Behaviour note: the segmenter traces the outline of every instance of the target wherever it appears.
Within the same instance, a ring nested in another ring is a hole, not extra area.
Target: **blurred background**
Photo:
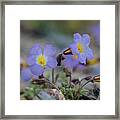
[[[60,20],[54,21],[48,20],[50,21],[42,20],[21,20],[20,23],[20,57],[21,61],[24,60],[25,60],[29,53],[29,50],[34,44],[39,43],[44,45],[44,44],[48,43],[52,44],[57,48],[58,52],[61,52],[66,48],[72,43],[73,43],[73,34],[77,32],[81,34],[81,35],[85,33],[89,34],[91,38],[90,48],[93,49],[95,58],[94,60],[90,62],[88,66],[84,70],[80,71],[78,71],[79,75],[81,78],[89,75],[96,75],[100,74],[100,21],[98,20],[74,20],[76,21],[70,20]],[[77,73],[76,71],[73,75],[74,78],[77,77]],[[21,87],[25,85],[26,84],[22,85],[21,86]]]
[[[75,32],[79,32],[81,34],[88,33],[91,37],[91,44],[94,49],[97,49],[97,53],[99,57],[99,55],[100,31],[100,22],[96,20],[82,21],[44,21],[26,20],[21,20],[20,25],[21,37],[21,56],[28,54],[29,49],[33,44],[38,43],[42,44],[49,43],[53,44],[54,45],[60,50],[62,50],[69,46],[69,44],[73,42],[73,35]]]

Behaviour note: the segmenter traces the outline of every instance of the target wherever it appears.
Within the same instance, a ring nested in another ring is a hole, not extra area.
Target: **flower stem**
[[[50,80],[45,77],[43,78],[45,79],[40,79],[34,80],[33,79],[32,84],[40,85],[44,83],[48,83],[49,85],[53,87],[59,91],[60,91],[58,87],[54,84],[51,82],[50,81]]]
[[[46,80],[44,81],[51,85],[56,89],[59,91],[59,89],[56,85],[52,83],[46,78],[45,77]]]
[[[69,79],[69,83],[71,87],[72,75],[72,74],[70,72]]]
[[[52,83],[54,83],[54,67],[52,70]]]

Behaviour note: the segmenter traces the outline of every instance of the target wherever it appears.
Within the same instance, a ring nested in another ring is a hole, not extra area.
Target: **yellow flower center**
[[[78,55],[73,55],[73,59],[76,60],[78,59]]]
[[[79,52],[82,53],[84,51],[83,47],[81,43],[78,43],[77,46]]]
[[[40,55],[37,59],[38,64],[42,65],[40,66],[45,66],[46,64],[46,57],[45,59],[44,55]]]

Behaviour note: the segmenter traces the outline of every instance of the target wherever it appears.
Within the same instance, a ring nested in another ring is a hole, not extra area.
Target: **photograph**
[[[2,16],[1,46],[2,50],[1,65],[2,72],[1,73],[1,94],[0,99],[1,103],[0,118],[7,119],[113,119],[119,119],[119,79],[119,14],[120,6],[119,2],[114,0],[106,1],[58,1],[53,1],[4,1],[1,6],[2,10]]]
[[[100,20],[20,20],[20,100],[100,100]]]

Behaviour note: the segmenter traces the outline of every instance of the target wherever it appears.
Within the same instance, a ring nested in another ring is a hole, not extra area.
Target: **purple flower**
[[[31,69],[30,71],[29,67],[25,67],[27,68],[22,68],[21,71],[21,80],[27,81],[33,79],[31,78],[38,79],[38,76],[32,74]]]
[[[27,81],[31,79],[32,78],[32,74],[30,69],[28,68],[22,68],[21,73],[21,78],[22,80]]]
[[[87,58],[88,60],[93,59],[94,55],[93,57],[93,53],[92,49],[89,48],[90,40],[90,38],[88,34],[83,34],[82,37],[79,33],[75,33],[74,36],[74,43],[70,45],[70,47],[72,51],[73,55],[78,56],[78,61],[81,63],[87,64],[86,63]]]
[[[27,57],[27,62],[30,68],[32,74],[39,76],[43,74],[45,69],[54,68],[57,66],[57,62],[55,56],[56,52],[55,48],[51,45],[46,45],[44,48],[44,49],[39,45],[41,44],[35,44],[30,50],[30,54],[28,58]]]
[[[79,56],[77,54],[75,55],[66,55],[64,56],[65,58],[63,62],[63,63],[66,69],[67,68],[72,69],[76,67],[81,69],[84,68],[84,65],[80,64],[79,60]]]

